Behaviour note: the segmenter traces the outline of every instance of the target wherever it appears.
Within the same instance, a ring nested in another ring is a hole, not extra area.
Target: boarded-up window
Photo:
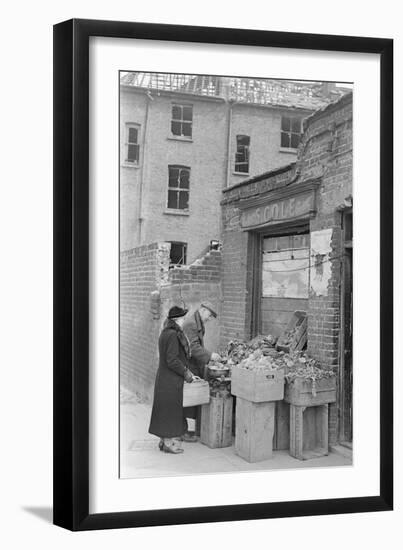
[[[265,238],[263,245],[262,280],[262,297],[268,297],[303,298],[308,298],[309,280],[309,234],[296,235]]]

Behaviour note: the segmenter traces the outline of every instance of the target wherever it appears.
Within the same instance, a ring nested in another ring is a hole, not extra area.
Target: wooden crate
[[[284,396],[284,372],[282,369],[270,371],[249,370],[234,366],[231,373],[231,393],[241,398],[255,403],[282,400]]]
[[[215,396],[210,396],[210,403],[202,405],[201,410],[201,419],[200,438],[201,442],[211,448],[217,448],[228,447],[232,445],[232,425],[233,397],[228,393]]]
[[[290,382],[286,382],[285,387],[284,400],[289,403],[298,406],[315,406],[335,402],[336,400],[336,377],[333,376],[328,378],[323,378],[316,381],[316,395],[313,395],[312,390],[312,381],[302,378],[296,378]]]
[[[290,455],[300,460],[305,460],[324,456],[328,454],[328,404],[310,407],[290,405]]]
[[[252,463],[272,458],[274,426],[275,406],[275,402],[263,402],[259,403],[253,402],[237,397],[236,406],[235,453],[247,461]]]
[[[210,397],[209,386],[208,382],[204,380],[197,380],[190,383],[184,382],[183,395],[183,407],[195,406],[204,404],[209,402]]]
[[[276,347],[279,351],[283,351],[287,353],[298,350],[302,350],[305,346],[307,341],[307,320],[305,311],[298,310],[294,312],[292,317],[283,334],[279,338],[277,342]],[[291,331],[295,331],[290,341],[287,335]]]
[[[275,406],[275,423],[274,427],[273,450],[289,450],[290,433],[289,431],[290,415],[289,408],[290,410],[290,405],[284,401],[276,401]]]

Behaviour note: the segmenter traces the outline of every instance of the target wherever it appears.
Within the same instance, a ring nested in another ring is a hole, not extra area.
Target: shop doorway
[[[278,236],[263,236],[262,241],[260,300],[260,334],[280,336],[287,326],[294,312],[298,310],[307,311],[308,305],[309,283],[309,276],[310,236],[306,229],[304,232]]]
[[[352,401],[353,391],[353,368],[352,361],[353,341],[352,337],[353,329],[353,277],[352,273],[353,267],[353,217],[351,211],[346,211],[342,215],[343,253],[341,295],[341,314],[340,319],[341,323],[340,332],[341,336],[340,363],[339,397],[340,401],[340,442],[351,447],[353,435],[353,405]]]

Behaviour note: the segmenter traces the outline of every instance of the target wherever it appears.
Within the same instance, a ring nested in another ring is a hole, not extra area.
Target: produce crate
[[[272,370],[260,370],[246,369],[234,366],[231,373],[231,393],[241,398],[255,403],[282,400],[284,395],[284,369]]]
[[[323,378],[316,380],[316,395],[313,394],[312,389],[312,380],[298,377],[290,382],[286,382],[284,396],[284,400],[292,405],[309,407],[336,402],[336,380],[335,376],[327,378]]]
[[[268,402],[256,403],[237,397],[236,402],[236,419],[235,442],[235,453],[248,462],[252,463],[272,458],[273,450],[274,419],[275,413],[275,402]]]
[[[210,396],[210,403],[202,405],[201,410],[201,425],[200,438],[201,442],[211,448],[217,448],[228,447],[232,445],[232,425],[233,397],[228,393],[222,395]]]
[[[210,397],[209,386],[208,382],[204,380],[197,380],[190,383],[184,382],[183,395],[183,407],[187,407],[205,404],[209,402]]]
[[[290,435],[290,431],[289,427],[290,423],[290,405],[284,401],[276,401],[275,406],[275,423],[274,427],[273,450],[289,450]]]
[[[302,350],[305,346],[307,339],[307,323],[306,312],[298,310],[294,312],[292,317],[284,332],[279,338],[277,342],[276,347],[279,351],[283,351],[287,353],[298,350]],[[292,337],[288,336],[292,331]]]
[[[317,458],[328,454],[328,404],[310,407],[290,405],[290,455],[300,460],[305,460],[313,458]]]

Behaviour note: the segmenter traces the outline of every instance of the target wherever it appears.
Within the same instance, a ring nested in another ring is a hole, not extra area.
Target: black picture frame
[[[84,530],[301,516],[392,510],[393,504],[393,224],[393,39],[318,35],[280,32],[73,19],[54,26],[54,524],[72,530]],[[92,36],[272,47],[381,54],[380,192],[380,241],[381,245],[380,270],[380,421],[380,485],[378,494],[368,497],[232,505],[197,508],[187,508],[93,514],[89,512],[89,221],[89,39]]]

